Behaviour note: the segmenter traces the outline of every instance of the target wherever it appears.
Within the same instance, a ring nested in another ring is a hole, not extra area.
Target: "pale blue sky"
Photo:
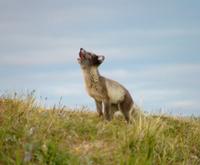
[[[165,1],[157,0],[115,0],[110,1],[90,0],[80,0],[76,1],[60,0],[55,1],[47,0],[40,1],[38,0],[31,1],[25,0],[0,0],[0,94],[16,91],[19,92],[36,89],[38,96],[47,97],[46,105],[58,104],[60,96],[63,96],[62,102],[67,106],[73,107],[85,105],[94,110],[94,104],[91,98],[86,93],[80,68],[76,60],[80,47],[106,56],[105,62],[101,66],[100,71],[103,75],[116,80],[125,85],[130,91],[136,103],[146,111],[150,111],[157,112],[161,109],[165,112],[176,114],[191,115],[191,114],[200,115],[200,21],[200,1],[196,0],[169,0]]]

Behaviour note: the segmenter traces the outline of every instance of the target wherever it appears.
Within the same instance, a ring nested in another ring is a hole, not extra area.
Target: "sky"
[[[77,62],[78,52],[81,47],[97,54],[105,56],[105,61],[99,68],[101,75],[108,77],[117,81],[124,85],[130,92],[135,102],[143,111],[156,113],[159,112],[177,115],[193,115],[200,116],[200,0],[169,0],[165,1],[159,0],[112,0],[108,1],[92,0],[59,0],[55,1],[51,0],[0,0],[0,95],[17,92],[18,93],[25,93],[29,91],[36,90],[36,94],[38,101],[48,106],[58,105],[60,98],[63,105],[74,108],[75,107],[86,106],[95,111],[94,101],[87,94],[84,85],[83,76],[79,65]]]

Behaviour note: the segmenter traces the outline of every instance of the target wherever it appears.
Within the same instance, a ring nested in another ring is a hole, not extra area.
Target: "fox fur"
[[[88,94],[94,99],[99,116],[103,116],[104,114],[105,119],[110,120],[112,119],[114,112],[120,110],[128,123],[130,120],[130,111],[134,111],[134,103],[132,98],[128,90],[123,86],[119,83],[113,80],[107,78],[100,75],[98,68],[103,62],[105,58],[104,56],[98,55],[95,54],[87,51],[82,48],[81,47],[79,54],[79,56],[78,61],[82,69],[86,88]]]

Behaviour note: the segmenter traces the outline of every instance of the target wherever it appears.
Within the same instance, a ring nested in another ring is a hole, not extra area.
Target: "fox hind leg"
[[[124,116],[127,122],[130,123],[130,112],[133,105],[133,101],[132,101],[131,97],[125,97],[124,101],[120,103],[119,104],[119,108]]]
[[[128,124],[130,121],[130,119],[129,110],[124,108],[124,107],[120,105],[120,107],[121,111],[125,118],[125,119],[127,122]]]

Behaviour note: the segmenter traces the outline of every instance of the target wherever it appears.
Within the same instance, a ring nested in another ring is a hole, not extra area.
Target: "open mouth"
[[[80,49],[79,56],[81,60],[85,58],[85,53],[83,49]]]
[[[77,59],[79,63],[83,60],[85,59],[85,51],[82,47],[81,49],[80,47],[79,58]]]

